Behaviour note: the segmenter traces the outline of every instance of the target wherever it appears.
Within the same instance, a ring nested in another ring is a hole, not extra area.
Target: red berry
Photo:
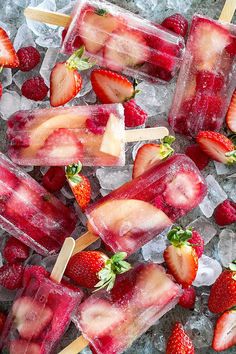
[[[186,288],[185,287],[183,295],[180,297],[179,302],[178,304],[183,307],[185,308],[192,309],[194,308],[196,298],[196,294],[195,290],[193,286],[191,286]]]
[[[30,251],[28,246],[27,246],[17,239],[13,237],[10,237],[6,242],[5,246],[3,250],[3,255],[7,262],[10,263],[20,262],[26,260],[29,256]]]
[[[188,22],[186,18],[180,14],[176,13],[168,17],[162,22],[162,26],[184,37],[186,36],[188,29]]]
[[[40,61],[40,55],[39,51],[35,48],[31,46],[27,47],[24,47],[18,50],[17,54],[20,62],[19,67],[20,70],[24,72],[32,70]]]
[[[0,269],[0,285],[10,290],[12,290],[19,289],[22,285],[22,279],[24,270],[23,266],[19,263],[14,263],[16,264],[9,264],[3,265]]]
[[[6,315],[2,312],[0,312],[0,335],[2,333],[6,319]]]
[[[64,185],[66,181],[65,171],[64,168],[57,166],[52,166],[54,167],[50,167],[49,169],[43,177],[42,182],[43,185],[48,191],[53,192],[59,191]]]
[[[198,71],[196,75],[196,89],[200,91],[207,90],[211,90],[214,92],[220,92],[224,85],[224,78],[222,74],[216,74],[210,71],[204,70],[200,70],[202,71]]]
[[[49,90],[41,76],[36,76],[32,78],[25,81],[22,86],[21,91],[22,91],[22,95],[29,99],[36,101],[40,101],[44,99],[46,96]]]
[[[35,265],[29,265],[31,266],[27,266],[24,270],[23,279],[23,285],[26,286],[30,280],[32,278],[40,280],[45,278],[49,276],[49,274],[45,268],[41,266]]]
[[[188,146],[185,152],[185,154],[191,158],[195,163],[199,169],[199,170],[203,170],[208,164],[210,160],[209,158],[201,149],[197,144],[193,144],[195,145]]]
[[[0,99],[2,96],[3,88],[1,82],[0,83]]]
[[[197,231],[193,230],[192,233],[192,237],[187,241],[192,244],[197,254],[197,255],[199,259],[202,255],[204,251],[204,240],[201,236]]]
[[[98,114],[92,118],[88,118],[86,121],[86,127],[93,133],[97,135],[100,135],[104,133],[105,127],[109,118],[110,114],[102,109],[101,108],[98,112]]]
[[[191,340],[186,333],[181,323],[177,322],[174,326],[172,330],[171,335],[167,343],[166,354],[194,354],[194,348],[193,344]]]
[[[132,99],[122,105],[124,106],[125,123],[125,126],[128,127],[134,127],[139,126],[145,123],[148,117],[148,115],[141,107],[137,105],[134,99]]]
[[[220,204],[219,204],[215,210],[214,215],[215,221],[219,226],[223,226],[232,224],[232,223],[236,222],[236,203],[233,202],[227,199]]]

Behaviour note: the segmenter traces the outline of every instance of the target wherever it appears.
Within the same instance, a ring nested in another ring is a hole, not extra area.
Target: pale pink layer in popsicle
[[[207,190],[205,182],[199,171],[193,161],[185,155],[177,154],[156,165],[146,172],[135,179],[125,184],[89,207],[86,212],[88,219],[88,229],[100,237],[113,252],[124,251],[130,254],[134,253],[143,245],[149,241],[175,222],[179,218],[186,214],[198,205],[203,199]]]
[[[4,229],[9,233],[27,245],[40,254],[47,255],[51,253],[55,253],[59,251],[66,237],[70,236],[75,227],[76,221],[75,214],[60,201],[43,188],[42,186],[29,175],[12,163],[4,154],[0,153],[0,227]]]
[[[193,137],[201,130],[207,130],[216,131],[220,129],[223,123],[232,94],[235,88],[236,76],[236,26],[231,24],[225,24],[197,15],[193,17],[190,33],[188,40],[186,51],[178,79],[175,95],[169,115],[169,123],[176,132]]]
[[[181,62],[184,51],[184,42],[183,38],[169,31],[162,26],[144,19],[126,10],[115,5],[102,0],[79,0],[72,13],[72,19],[62,46],[62,53],[70,54],[84,44],[87,54],[95,60],[100,66],[126,74],[133,77],[155,81],[161,80],[166,81],[171,80],[178,70]]]
[[[12,160],[18,164],[27,165],[47,165],[51,166],[66,165],[81,161],[84,166],[102,166],[123,165],[125,161],[124,140],[124,121],[123,106],[120,104],[112,105],[77,106],[64,108],[41,109],[30,111],[20,111],[12,115],[8,121],[8,129],[7,134],[9,141],[9,149],[8,153]]]
[[[99,354],[121,354],[140,336],[148,330],[160,318],[177,304],[178,300],[182,293],[180,286],[175,283],[170,276],[166,274],[164,268],[158,265],[151,263],[144,264],[140,263],[128,272],[118,276],[114,288],[109,292],[102,290],[92,295],[81,304],[79,308],[78,324],[84,337],[88,340],[93,348],[93,352]]]
[[[10,354],[17,354],[21,353],[30,354],[50,354],[54,353],[58,343],[68,327],[72,317],[77,310],[83,296],[82,290],[73,291],[63,284],[59,284],[54,282],[42,274],[36,273],[24,277],[24,288],[20,290],[14,302],[6,323],[0,341],[0,349],[8,349]]]

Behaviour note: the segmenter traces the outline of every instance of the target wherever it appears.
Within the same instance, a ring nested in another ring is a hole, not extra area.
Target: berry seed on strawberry
[[[163,23],[162,21],[162,26],[184,37],[186,36],[188,29],[188,22],[186,18],[182,15],[178,13],[176,13],[164,19]]]
[[[236,203],[227,199],[217,206],[214,212],[214,214],[215,222],[220,226],[224,226],[236,223]]]
[[[178,303],[181,307],[189,309],[194,309],[195,302],[196,298],[196,292],[194,287],[193,286],[189,286],[189,287],[183,289],[184,292],[180,298]]]
[[[0,27],[0,67],[2,67],[15,68],[19,66],[19,60],[15,50],[10,39],[9,39],[8,35],[4,29]]]
[[[15,263],[13,264],[6,264],[1,267],[0,268],[0,285],[10,290],[12,290],[19,289],[22,285],[22,280],[24,269],[24,267],[19,263]]]
[[[28,246],[23,243],[17,239],[13,237],[10,237],[6,242],[3,251],[3,255],[5,259],[7,262],[12,264],[12,263],[25,261],[29,256],[30,251]]]
[[[66,181],[65,171],[63,167],[55,166],[51,167],[50,167],[43,177],[42,182],[43,186],[49,191],[54,192],[59,191],[64,185]]]
[[[36,101],[42,101],[47,95],[49,89],[48,88],[45,83],[43,78],[40,76],[36,76],[34,77],[29,79],[24,82],[21,88],[22,95],[29,99]]]
[[[146,121],[148,117],[148,114],[139,106],[137,104],[134,99],[132,99],[124,103],[123,104],[124,108],[125,122],[125,126],[128,127],[136,127],[144,124]]]
[[[190,230],[192,231],[192,235],[188,242],[192,245],[196,252],[199,259],[201,257],[204,251],[204,240],[200,234],[195,230]]]
[[[24,72],[30,71],[31,70],[35,67],[37,66],[40,61],[40,54],[38,50],[32,46],[28,46],[30,47],[24,47],[19,49],[17,53],[19,60],[20,64],[19,65],[19,69]]]
[[[172,331],[167,343],[166,354],[194,354],[195,352],[193,344],[191,340],[184,330],[183,326],[180,322],[176,322],[172,329]]]
[[[188,146],[185,152],[185,154],[191,158],[195,163],[199,170],[203,170],[208,164],[210,160],[210,159],[201,149],[197,144],[193,144],[195,145]]]
[[[220,352],[230,348],[236,345],[236,309],[231,309],[233,310],[227,311],[220,316],[217,321],[216,324],[214,332],[214,336],[212,344],[212,347],[215,351]]]

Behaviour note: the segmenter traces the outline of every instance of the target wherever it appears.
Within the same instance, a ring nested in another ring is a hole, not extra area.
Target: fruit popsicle
[[[66,283],[60,284],[61,277],[65,267],[71,255],[74,244],[74,239],[68,238],[65,242],[62,249],[63,253],[62,263],[63,267],[58,269],[58,261],[62,253],[59,256],[50,277],[45,269],[37,266],[26,269],[23,280],[24,284],[24,288],[20,290],[14,301],[13,305],[0,340],[0,348],[8,350],[10,354],[48,354],[55,353],[55,349],[60,339],[68,327],[71,320],[78,308],[83,296],[82,292],[79,288],[75,291],[67,287]]]
[[[9,118],[7,134],[9,141],[9,146],[8,153],[12,160],[18,164],[26,165],[63,166],[81,161],[84,166],[119,166],[125,164],[125,141],[130,141],[154,139],[162,138],[169,133],[167,128],[163,127],[150,128],[144,129],[124,130],[124,113],[122,104],[113,104],[109,105],[77,106],[72,107],[62,108],[41,109],[32,111],[18,111]]]
[[[200,130],[209,130],[216,131],[220,129],[223,123],[231,97],[235,88],[236,72],[236,26],[231,24],[217,21],[198,15],[194,15],[187,44],[186,51],[178,79],[175,95],[169,115],[169,123],[173,129],[177,132],[194,138]]]
[[[88,220],[88,229],[93,235],[91,240],[94,241],[94,235],[99,236],[113,252],[123,251],[129,255],[137,251],[139,248],[152,239],[165,229],[170,226],[178,219],[188,213],[202,201],[206,193],[207,188],[204,180],[193,161],[185,155],[179,154],[175,154],[163,162],[155,165],[138,177],[120,187],[87,208],[86,213]],[[82,242],[86,242],[86,233],[83,238],[77,240],[74,252],[78,250]]]
[[[28,8],[24,11],[26,17],[37,21],[46,22],[67,27],[69,26],[62,45],[62,52],[69,55],[79,48],[84,45],[86,50],[86,54],[93,58],[98,65],[117,71],[136,78],[154,81],[170,81],[177,72],[181,62],[184,51],[184,42],[183,38],[157,24],[144,19],[124,9],[103,0],[79,0],[75,6],[70,19],[63,14],[45,12],[41,10],[32,8]]]
[[[12,235],[30,247],[37,252],[43,255],[47,255],[53,253],[57,253],[60,249],[66,237],[71,234],[75,227],[76,223],[76,219],[75,214],[60,201],[41,186],[29,175],[14,165],[4,154],[0,153],[0,226]]]
[[[87,342],[80,337],[58,354],[77,354],[85,346],[89,343],[93,349],[93,353],[102,354],[121,354],[140,336],[150,328],[160,318],[177,304],[178,300],[182,293],[181,287],[173,281],[171,276],[166,275],[164,268],[153,263],[139,263],[131,270],[117,277],[114,287],[110,292],[103,290],[98,291],[85,300],[79,307],[78,326]]]

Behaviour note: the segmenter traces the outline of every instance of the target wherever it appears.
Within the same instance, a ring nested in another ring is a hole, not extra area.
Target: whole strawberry
[[[134,127],[142,125],[145,123],[148,117],[148,115],[141,107],[137,105],[134,99],[132,99],[124,103],[123,104],[124,108],[125,122],[125,126],[128,127]]]
[[[24,270],[23,266],[19,263],[15,263],[13,264],[7,264],[3,265],[0,269],[0,285],[10,290],[12,290],[19,289],[22,285],[22,279]]]
[[[77,202],[83,211],[86,208],[90,201],[91,197],[91,187],[89,179],[85,176],[80,173],[82,168],[82,164],[80,162],[77,164],[73,164],[66,167],[66,177],[72,190]]]
[[[74,255],[70,260],[65,271],[65,275],[71,279],[78,285],[83,287],[90,288],[96,287],[101,288],[107,287],[107,290],[109,290],[113,287],[115,280],[117,274],[123,273],[129,270],[130,266],[124,259],[127,254],[125,253],[118,253],[113,256],[109,259],[105,254],[99,251],[83,251]]]
[[[236,203],[227,199],[217,206],[217,207],[214,212],[215,223],[216,222],[219,226],[224,226],[229,225],[236,222]]]
[[[177,322],[172,329],[172,331],[167,343],[166,354],[194,354],[195,352],[193,344],[191,340],[186,333],[181,323]]]
[[[178,13],[177,13],[168,17],[162,22],[162,26],[184,37],[186,36],[188,29],[188,22],[186,18],[180,14]]]
[[[30,251],[29,247],[24,244],[20,241],[13,237],[10,237],[6,242],[3,251],[3,255],[5,259],[8,263],[12,263],[19,262],[26,260],[29,256]]]
[[[2,312],[0,312],[0,335],[2,333],[6,319],[6,315]]]
[[[216,313],[220,313],[230,309],[236,305],[236,261],[229,265],[229,269],[224,270],[217,279],[211,288],[210,294],[208,302],[208,306],[211,312]]]
[[[195,304],[196,296],[196,292],[194,287],[192,286],[191,286],[184,289],[182,290],[184,291],[182,295],[179,300],[178,304],[182,307],[189,309],[193,309]]]

